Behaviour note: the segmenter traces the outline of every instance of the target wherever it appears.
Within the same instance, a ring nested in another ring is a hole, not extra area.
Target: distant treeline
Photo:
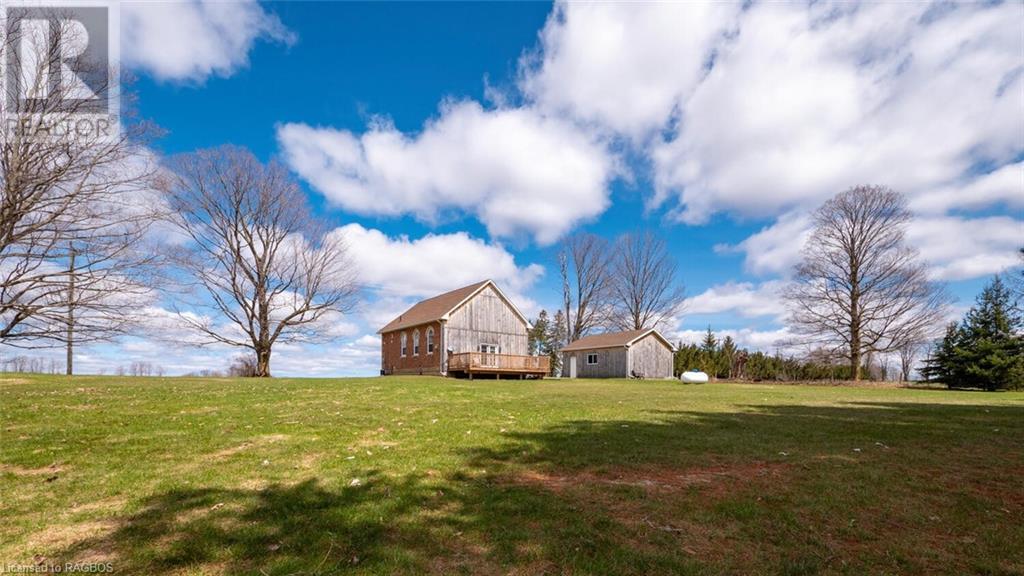
[[[687,370],[695,369],[707,373],[710,377],[720,379],[762,381],[845,380],[850,379],[850,367],[839,362],[832,363],[754,351],[738,348],[732,338],[727,336],[720,341],[709,328],[701,344],[678,344],[674,359],[674,370],[677,377]],[[865,370],[865,375],[883,378],[888,370],[884,367]]]

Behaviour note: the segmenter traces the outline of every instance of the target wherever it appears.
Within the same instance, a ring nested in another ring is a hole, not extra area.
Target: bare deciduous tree
[[[915,365],[922,352],[927,349],[928,343],[924,338],[909,338],[896,349],[900,365],[900,377],[902,382],[909,382]]]
[[[578,233],[563,240],[558,256],[559,270],[562,283],[563,309],[567,329],[566,343],[574,341],[586,335],[591,330],[604,322],[607,311],[610,266],[613,256],[608,242],[603,238],[592,234]]]
[[[802,335],[842,353],[849,362],[853,380],[859,380],[862,360],[869,353],[883,354],[894,351],[940,322],[950,301],[943,287],[930,280],[915,251],[904,243],[904,229],[911,216],[901,195],[884,187],[860,186],[841,193],[826,203],[813,214],[815,228],[803,251],[802,261],[797,267],[795,281],[786,294],[793,324]]]
[[[142,123],[126,124],[113,117],[105,119],[89,113],[96,101],[118,96],[110,81],[116,73],[79,58],[76,70],[100,81],[90,86],[95,98],[68,98],[67,88],[52,86],[51,71],[65,65],[63,49],[81,31],[57,11],[52,11],[50,27],[28,26],[14,16],[0,24],[6,34],[0,45],[0,57],[8,66],[8,79],[0,96],[6,103],[0,139],[0,283],[0,341],[12,347],[66,346],[68,358],[66,369],[71,374],[74,343],[110,339],[131,325],[134,298],[148,294],[143,272],[152,264],[155,252],[142,246],[153,218],[153,201],[141,201],[149,187],[154,168],[145,160],[144,143],[152,128]],[[90,118],[82,128],[83,115]]]
[[[269,377],[272,348],[276,343],[318,340],[326,335],[329,328],[324,321],[334,313],[348,311],[354,304],[357,289],[346,254],[344,239],[335,234],[327,234],[310,215],[304,194],[282,166],[273,162],[265,166],[244,148],[224,147],[182,156],[175,161],[175,175],[166,187],[176,217],[172,220],[191,241],[178,260],[193,283],[207,294],[214,316],[203,317],[183,313],[179,316],[202,336],[202,344],[219,343],[251,350],[256,360],[256,376]]]
[[[678,277],[676,260],[670,254],[665,241],[650,231],[626,234],[618,240],[609,282],[612,313],[609,324],[623,330],[635,330],[658,327],[680,312],[685,298],[685,288]]]

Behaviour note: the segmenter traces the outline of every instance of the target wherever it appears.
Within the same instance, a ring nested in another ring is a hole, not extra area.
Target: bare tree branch
[[[147,162],[144,143],[152,128],[142,123],[113,125],[109,131],[72,129],[88,110],[91,101],[71,97],[47,84],[51,70],[63,65],[62,48],[80,31],[54,10],[49,34],[42,34],[13,17],[0,23],[6,34],[0,45],[0,56],[19,81],[3,83],[4,125],[0,133],[0,327],[0,342],[15,347],[66,346],[68,353],[67,371],[71,373],[74,344],[114,338],[134,325],[139,300],[149,295],[149,277],[157,252],[144,244],[159,202],[147,200],[155,166]],[[100,100],[117,96],[111,81],[117,74],[95,63],[79,59],[76,69],[106,81],[93,89]]]
[[[610,325],[623,330],[635,330],[660,326],[681,312],[685,297],[685,288],[678,277],[677,264],[663,239],[648,231],[624,235],[618,240],[614,262],[610,276],[611,314]]]
[[[563,239],[558,256],[559,270],[562,283],[563,308],[567,329],[565,345],[584,336],[594,328],[604,324],[608,308],[611,263],[614,256],[608,243],[604,238],[591,234],[579,233]]]
[[[203,336],[203,343],[220,343],[254,351],[257,376],[269,376],[272,347],[278,342],[316,341],[327,334],[332,313],[346,312],[354,306],[357,287],[348,259],[345,239],[336,233],[327,234],[309,214],[306,198],[284,168],[275,162],[265,166],[245,149],[222,147],[179,157],[174,163],[175,175],[165,186],[175,215],[172,221],[190,240],[188,249],[181,252],[177,261],[192,283],[210,298],[215,316],[201,317],[179,313],[181,319]],[[227,323],[216,324],[221,317]]]
[[[841,193],[818,209],[814,216],[815,230],[804,249],[802,263],[797,267],[795,281],[785,295],[790,307],[791,319],[798,332],[812,343],[844,354],[850,365],[852,377],[859,380],[862,357],[874,353],[882,354],[894,351],[931,330],[941,322],[950,300],[944,288],[928,278],[925,266],[918,261],[917,252],[904,244],[904,229],[911,216],[901,195],[887,188],[862,186]]]

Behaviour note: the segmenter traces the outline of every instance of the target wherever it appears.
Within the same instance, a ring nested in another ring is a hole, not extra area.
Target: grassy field
[[[455,381],[424,377],[332,380],[240,380],[25,377],[0,377],[0,565],[105,561],[124,574],[765,574],[1024,574],[1024,394],[726,384],[688,386],[670,382],[590,381]]]

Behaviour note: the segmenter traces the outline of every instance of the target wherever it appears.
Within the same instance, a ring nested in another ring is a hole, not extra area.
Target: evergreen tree
[[[541,310],[538,316],[534,321],[528,333],[528,350],[531,355],[543,355],[549,346],[548,340],[550,336],[551,329],[550,322],[546,310]]]
[[[1016,389],[1024,387],[1024,337],[1021,333],[1024,323],[1019,310],[1015,307],[1013,294],[998,276],[982,292],[975,305],[968,313],[963,323],[961,338],[956,354],[963,371],[963,382],[989,390],[1008,388]]]
[[[960,337],[960,328],[956,322],[951,322],[947,327],[944,337],[939,341],[935,343],[929,355],[925,360],[920,372],[925,381],[932,382],[949,382],[955,380],[958,376],[953,372],[956,367],[955,356],[955,351],[958,345]]]
[[[1020,334],[1024,326],[1024,320],[1019,309],[1015,307],[1012,292],[999,277],[995,277],[979,296],[976,302],[960,324],[949,326],[944,337],[927,360],[923,372],[930,381],[941,381],[953,388],[978,387],[988,390],[1024,388],[1024,335]]]
[[[568,343],[566,342],[568,331],[565,316],[561,310],[557,310],[553,319],[549,324],[549,329],[547,337],[547,347],[546,352],[550,359],[550,370],[552,375],[559,374],[561,370],[561,349]]]
[[[687,371],[699,368],[701,361],[702,352],[698,346],[693,344],[684,345],[681,341],[675,350],[674,361],[676,375],[678,376]]]
[[[703,340],[700,348],[701,354],[701,361],[700,359],[701,370],[713,378],[717,377],[718,373],[719,358],[718,349],[718,341],[714,334],[709,326]]]
[[[719,355],[721,362],[720,372],[719,377],[732,379],[734,375],[733,372],[737,351],[736,345],[731,336],[726,336],[722,342]]]

